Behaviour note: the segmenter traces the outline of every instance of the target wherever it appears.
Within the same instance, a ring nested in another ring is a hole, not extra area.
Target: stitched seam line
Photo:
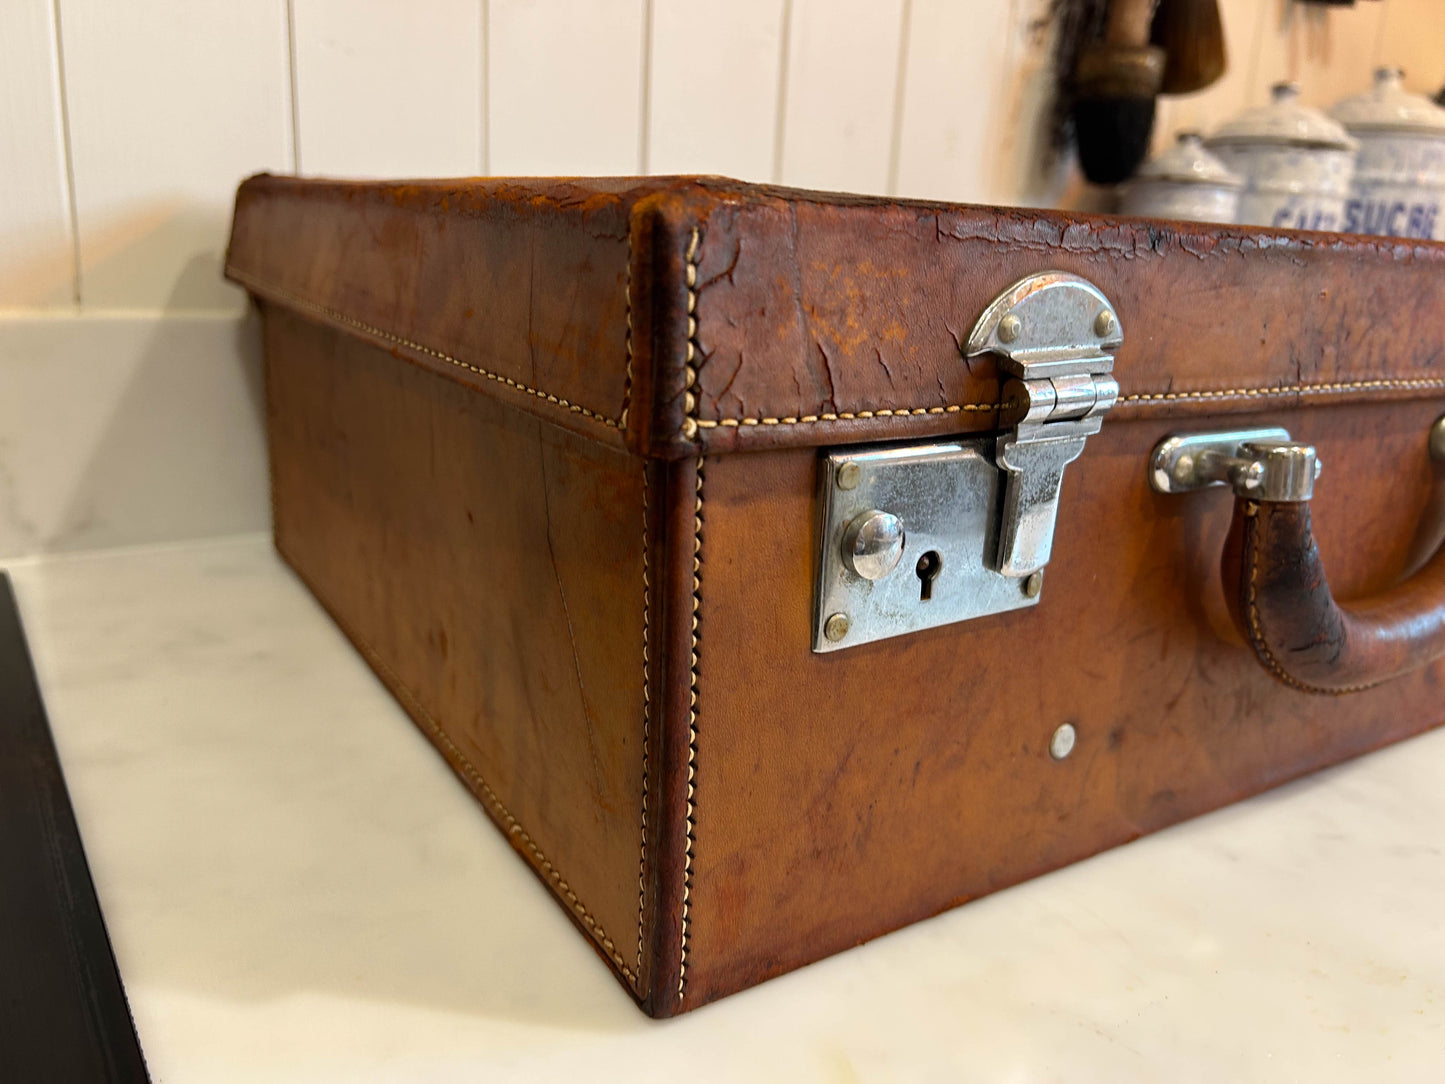
[[[1257,539],[1259,502],[1248,502],[1245,513],[1250,522],[1246,532],[1245,546],[1249,567],[1246,607],[1252,641],[1257,655],[1274,676],[1283,683],[1308,694],[1339,696],[1371,688],[1379,682],[1332,688],[1302,682],[1287,672],[1268,646],[1258,605],[1257,583],[1258,579]]]
[[[627,319],[627,356],[622,410],[617,419],[410,339],[399,336],[229,266],[226,273],[242,283],[286,301],[295,306],[383,340],[416,351],[613,429],[626,430],[632,383],[632,356],[629,258],[625,295]],[[924,407],[884,408],[794,416],[755,416],[719,419],[697,418],[698,401],[695,393],[697,344],[696,291],[699,229],[693,228],[686,259],[688,331],[685,365],[684,439],[694,439],[699,429],[812,424],[879,418],[953,414],[964,412],[987,413],[1009,408],[1015,404],[966,403]],[[1267,398],[1293,394],[1318,395],[1374,390],[1412,390],[1445,388],[1445,378],[1380,378],[1345,382],[1303,383],[1278,387],[1209,389],[1196,391],[1131,393],[1120,397],[1118,403],[1145,406],[1181,401]]]
[[[1215,401],[1237,399],[1258,399],[1292,395],[1324,395],[1373,390],[1411,390],[1445,388],[1445,378],[1384,378],[1345,382],[1304,383],[1277,387],[1208,389],[1195,391],[1135,393],[1119,397],[1118,403],[1147,407],[1178,401]],[[1008,401],[1001,403],[966,403],[924,407],[885,408],[811,415],[773,417],[760,416],[718,419],[690,419],[684,423],[684,437],[692,438],[697,429],[729,428],[754,426],[801,425],[876,418],[955,414],[962,412],[986,413],[1014,408],[1020,404]]]
[[[684,362],[684,419],[682,425],[682,434],[685,439],[695,439],[699,427],[710,427],[711,423],[699,421],[697,414],[699,405],[694,388],[697,378],[696,359],[701,350],[696,338],[698,329],[696,314],[697,299],[698,257],[700,245],[700,231],[695,226],[691,232],[688,247],[685,254],[685,274],[687,317],[687,331]]]
[[[1276,387],[1254,388],[1233,388],[1178,392],[1136,393],[1123,396],[1118,401],[1122,403],[1148,404],[1184,400],[1210,400],[1240,398],[1263,398],[1293,394],[1313,395],[1322,394],[1335,394],[1366,390],[1403,390],[1437,388],[1445,387],[1445,378],[1381,378],[1343,382],[1302,383]]]
[[[336,622],[357,645],[374,667],[385,675],[396,695],[420,717],[428,731],[450,756],[503,821],[508,835],[516,837],[533,857],[535,865],[565,898],[570,908],[582,921],[611,961],[636,990],[637,977],[627,966],[603,928],[582,903],[561,873],[553,865],[480,774],[396,673],[352,626],[342,618],[326,596],[308,579],[307,586],[319,597],[327,602],[327,608]]]
[[[694,843],[695,780],[697,753],[697,727],[700,591],[704,465],[700,455],[696,463],[689,674],[688,733],[688,752],[685,806],[685,839],[683,865],[678,986],[679,1003],[685,996],[687,961],[690,939],[690,900]],[[696,341],[697,267],[700,244],[700,230],[693,227],[685,257],[685,279],[687,294],[687,337],[685,349],[685,408],[684,435],[690,439],[697,434],[697,398],[691,390],[696,380],[695,361],[700,349]]]
[[[679,1002],[684,998],[690,933],[690,898],[694,844],[695,781],[697,754],[697,726],[700,594],[701,590],[701,565],[700,558],[703,524],[703,461],[700,456],[696,465],[696,491],[694,521],[692,598],[691,611],[690,681],[688,715],[688,753],[685,813],[685,841],[681,917],[681,949],[678,988]]]
[[[644,909],[646,874],[649,759],[648,750],[650,731],[649,630],[650,598],[649,557],[649,533],[648,528],[649,510],[648,473],[645,461],[642,473],[643,478],[642,523],[643,612],[642,629],[643,691],[642,781],[640,848],[638,886],[638,916],[637,973],[641,976],[644,945]]]
[[[624,294],[626,326],[625,335],[625,354],[626,362],[623,399],[618,421],[618,427],[625,430],[629,411],[632,385],[633,353],[632,318],[630,293],[631,281],[631,241],[629,233],[629,246]]]
[[[518,391],[610,428],[625,430],[625,402],[622,420],[614,419],[566,399],[473,364],[410,339],[398,336],[386,330],[353,318],[338,310],[316,303],[290,291],[255,278],[232,267],[227,267],[227,273],[248,286],[274,296],[302,309],[386,341],[421,353]],[[629,344],[628,389],[630,394],[630,348]]]
[[[707,429],[722,427],[796,425],[886,417],[953,414],[963,412],[994,412],[1015,407],[1015,403],[1008,401],[995,404],[952,404],[945,406],[910,408],[893,408],[784,417],[754,417],[711,420],[696,419],[695,427]]]

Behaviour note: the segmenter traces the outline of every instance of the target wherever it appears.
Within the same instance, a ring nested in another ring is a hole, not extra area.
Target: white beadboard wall
[[[1080,198],[1068,168],[1043,169],[1050,81],[1047,0],[412,0],[3,0],[0,4],[0,557],[153,542],[267,527],[257,333],[241,292],[219,278],[236,183],[260,169],[358,177],[702,172],[812,187],[974,202],[1043,204]],[[1352,8],[1321,8],[1284,0],[1223,0],[1229,73],[1208,91],[1160,103],[1159,142],[1181,127],[1207,128],[1265,98],[1269,84],[1287,76],[1301,81],[1306,100],[1321,105],[1364,87],[1377,63],[1401,64],[1413,89],[1432,92],[1445,82],[1445,0],[1361,0]]]

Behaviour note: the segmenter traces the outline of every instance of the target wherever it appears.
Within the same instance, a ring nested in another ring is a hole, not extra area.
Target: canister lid
[[[1272,99],[1268,105],[1249,110],[1222,126],[1207,141],[1208,146],[1247,144],[1273,144],[1290,146],[1355,150],[1358,145],[1341,125],[1323,113],[1298,103],[1299,87],[1297,83],[1287,82],[1273,85],[1271,93]]]
[[[1136,179],[1168,182],[1178,184],[1196,184],[1222,188],[1243,188],[1244,180],[1226,167],[1220,160],[1205,149],[1199,132],[1191,130],[1178,132],[1176,144],[1144,164],[1136,173]]]
[[[1331,115],[1352,132],[1388,131],[1445,134],[1445,110],[1425,97],[1411,93],[1404,88],[1402,70],[1396,67],[1383,67],[1376,70],[1374,85],[1369,91],[1343,99],[1332,108]]]

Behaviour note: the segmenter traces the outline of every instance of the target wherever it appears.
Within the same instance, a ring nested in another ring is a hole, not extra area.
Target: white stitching
[[[647,837],[647,810],[649,763],[648,746],[650,731],[649,625],[650,613],[648,482],[647,464],[643,463],[643,544],[642,548],[643,570],[643,704],[641,835],[639,865],[637,972],[641,975],[644,946],[644,913]]]
[[[963,412],[993,412],[1012,408],[1017,404],[1007,401],[1002,403],[980,404],[952,404],[945,406],[910,408],[887,408],[849,412],[825,413],[814,415],[775,417],[751,417],[710,420],[697,419],[695,424],[699,428],[709,428],[766,425],[793,425],[889,417],[953,414]]]
[[[681,939],[678,984],[679,1002],[684,998],[690,931],[690,900],[694,836],[695,780],[697,745],[697,726],[700,590],[703,493],[703,459],[699,457],[696,464],[690,659],[689,669],[688,744],[685,814],[685,838],[681,912]],[[685,351],[685,404],[684,436],[690,439],[696,436],[698,425],[696,415],[698,402],[692,388],[696,380],[695,360],[700,349],[696,341],[697,268],[700,245],[700,230],[693,227],[685,255],[687,300],[687,335]]]
[[[633,347],[631,297],[631,251],[629,242],[629,256],[627,270],[627,277],[624,289],[625,313],[626,317],[625,344],[626,361],[623,400],[618,421],[619,428],[626,429],[632,387]]]
[[[566,899],[570,907],[583,922],[610,960],[637,990],[637,976],[628,968],[600,923],[591,915],[559,871],[555,868],[481,775],[396,673],[338,612],[329,602],[326,608],[374,667],[383,674],[397,697],[413,709],[439,744],[448,752],[465,776],[479,788],[485,799],[502,818],[508,835],[517,837],[534,857],[534,864]],[[308,585],[320,598],[326,598],[309,579]]]
[[[1247,612],[1252,643],[1257,656],[1270,672],[1283,683],[1305,693],[1338,696],[1366,690],[1382,682],[1372,682],[1334,688],[1302,682],[1287,672],[1271,650],[1265,635],[1258,607],[1257,587],[1258,567],[1259,501],[1246,502],[1244,513],[1248,521],[1244,549],[1250,569],[1247,585]]]
[[[682,424],[683,439],[693,440],[699,428],[715,424],[700,421],[697,416],[699,405],[697,396],[693,389],[697,380],[696,359],[701,349],[696,339],[698,328],[696,315],[697,300],[698,254],[700,246],[700,231],[695,226],[691,231],[689,242],[685,255],[686,312],[687,328],[684,359],[684,418]]]
[[[1193,391],[1134,393],[1120,397],[1118,403],[1147,407],[1175,401],[1267,398],[1294,394],[1309,395],[1336,394],[1367,390],[1409,390],[1445,388],[1445,378],[1384,378],[1345,382],[1304,383],[1277,387],[1212,389]],[[684,423],[684,436],[690,437],[689,422],[701,429],[749,427],[754,426],[799,425],[879,418],[953,414],[963,412],[990,412],[1012,409],[1019,404],[1007,401],[1000,403],[966,403],[941,406],[890,408],[782,417],[761,416],[717,419],[691,419]]]
[[[700,557],[703,525],[703,460],[700,456],[696,465],[696,488],[693,548],[693,573],[691,611],[690,683],[688,713],[688,752],[685,813],[685,841],[681,917],[681,950],[678,989],[679,1001],[685,996],[685,985],[690,934],[690,903],[694,837],[695,781],[697,754],[698,680],[701,579]]]
[[[311,301],[283,288],[266,283],[232,267],[227,267],[227,273],[233,278],[255,289],[272,295],[300,308],[390,342],[419,352],[564,409],[610,428],[625,430],[625,405],[624,420],[616,420],[581,405],[470,363],[415,341],[398,336],[386,330],[353,318],[340,311]],[[630,386],[630,359],[627,378]]]
[[[1235,388],[1180,392],[1136,393],[1120,397],[1119,403],[1150,404],[1171,401],[1198,399],[1261,398],[1292,394],[1314,395],[1343,393],[1360,390],[1403,390],[1441,388],[1445,386],[1445,378],[1382,378],[1345,382],[1302,383],[1293,385],[1259,388]]]

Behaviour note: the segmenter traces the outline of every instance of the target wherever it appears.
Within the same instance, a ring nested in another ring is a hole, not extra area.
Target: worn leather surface
[[[1339,235],[1070,215],[1058,212],[875,200],[762,188],[724,190],[721,182],[704,181],[701,186],[719,198],[702,223],[696,311],[702,358],[697,370],[697,416],[707,451],[888,439],[993,428],[999,383],[991,361],[962,358],[960,346],[988,302],[1019,277],[1048,268],[1076,272],[1096,283],[1117,307],[1125,337],[1114,368],[1122,393],[1111,417],[1213,415],[1274,409],[1308,401],[1440,393],[1445,359],[1440,313],[1445,312],[1445,245]]]
[[[1122,394],[1114,416],[1211,415],[1282,407],[1305,401],[1395,398],[1434,394],[1445,387],[1437,313],[1445,310],[1445,244],[891,200],[755,186],[722,178],[480,179],[394,183],[317,181],[261,175],[240,187],[227,272],[257,295],[290,305],[558,425],[664,459],[725,450],[903,438],[992,429],[999,421],[998,380],[991,360],[961,358],[960,345],[985,304],[1016,278],[1048,267],[1076,272],[1096,282],[1116,304],[1126,336],[1115,367]],[[689,334],[696,345],[695,386],[687,385]],[[694,260],[685,258],[693,230],[700,236]]]
[[[1169,497],[1150,490],[1145,467],[1152,447],[1177,421],[1109,421],[1065,474],[1056,544],[1037,607],[823,655],[810,653],[817,451],[798,449],[709,457],[705,463],[691,929],[686,1008],[718,997],[907,923],[1445,721],[1439,665],[1349,698],[1309,697],[1269,676],[1233,626],[1218,569],[1234,501],[1227,488]],[[1319,549],[1342,599],[1378,593],[1400,574],[1431,485],[1425,433],[1445,401],[1273,411],[1260,418],[1316,445],[1327,466],[1314,500]],[[1047,753],[1051,733],[1065,721],[1078,728],[1074,754],[1058,763]]]
[[[1340,695],[1358,692],[1406,674],[1445,655],[1445,550],[1405,581],[1345,607],[1335,600],[1312,529],[1310,503],[1275,503],[1238,499],[1221,573],[1235,621],[1265,668],[1281,682],[1300,691]]]
[[[391,183],[324,181],[262,175],[247,180],[238,191],[226,273],[256,295],[290,306],[526,411],[599,440],[621,443],[633,390],[628,328],[629,233],[647,220],[646,206],[681,182],[665,179],[535,180],[477,179]],[[652,278],[644,265],[638,269],[644,287]]]
[[[793,192],[713,178],[338,183],[260,177],[240,191],[227,271],[264,302],[278,545],[650,1013],[679,1013],[916,919],[1422,729],[1445,719],[1434,665],[1356,697],[1312,698],[1271,678],[1234,625],[1219,572],[1231,501],[1223,491],[1166,498],[1147,489],[1144,463],[1166,431],[1279,423],[1318,446],[1329,465],[1315,496],[1316,539],[1334,591],[1346,601],[1386,590],[1401,574],[1430,484],[1424,432],[1445,403],[1445,246],[1239,227],[1209,227]],[[990,360],[962,358],[959,345],[988,301],[1019,276],[1049,268],[1076,271],[1103,287],[1122,317],[1121,401],[1065,477],[1059,533],[1039,607],[823,656],[810,652],[818,448],[990,431],[1012,419]],[[1066,720],[1078,728],[1077,751],[1061,764],[1048,758],[1048,737]]]
[[[350,337],[269,304],[266,308],[267,389],[276,544],[561,903],[635,991],[639,951],[639,879],[643,778],[643,461],[550,425]]]

